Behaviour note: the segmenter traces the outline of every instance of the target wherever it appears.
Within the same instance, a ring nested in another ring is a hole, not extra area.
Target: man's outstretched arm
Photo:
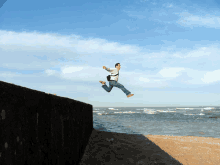
[[[110,72],[110,68],[106,68],[104,65],[103,68],[104,69]]]

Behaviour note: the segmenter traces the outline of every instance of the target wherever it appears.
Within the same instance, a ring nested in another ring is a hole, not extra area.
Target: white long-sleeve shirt
[[[119,73],[118,69],[116,68],[106,68],[107,71],[111,73],[110,80],[113,80],[118,81],[119,75],[115,76],[111,76],[114,75],[115,75]]]

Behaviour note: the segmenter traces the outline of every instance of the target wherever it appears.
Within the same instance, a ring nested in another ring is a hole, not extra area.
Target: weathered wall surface
[[[0,158],[0,165],[6,165],[29,164],[27,165],[42,164],[59,165],[70,164],[74,165],[80,162],[93,129],[93,120],[92,105],[77,101],[72,99],[61,97],[31,89],[0,81]]]

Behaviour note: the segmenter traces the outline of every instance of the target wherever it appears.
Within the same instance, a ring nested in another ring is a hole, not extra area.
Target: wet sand
[[[94,129],[92,133],[82,159],[79,165],[130,165],[148,165],[152,164],[171,165],[181,164],[186,165],[216,165],[220,164],[220,139],[216,138],[209,138],[190,136],[172,136],[150,135],[141,135],[98,131]]]

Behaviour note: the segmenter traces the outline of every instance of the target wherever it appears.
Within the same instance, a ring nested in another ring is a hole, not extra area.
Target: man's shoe
[[[129,98],[130,97],[134,95],[135,94],[129,94],[127,97]]]
[[[106,85],[105,81],[98,81],[104,85],[105,83]]]

